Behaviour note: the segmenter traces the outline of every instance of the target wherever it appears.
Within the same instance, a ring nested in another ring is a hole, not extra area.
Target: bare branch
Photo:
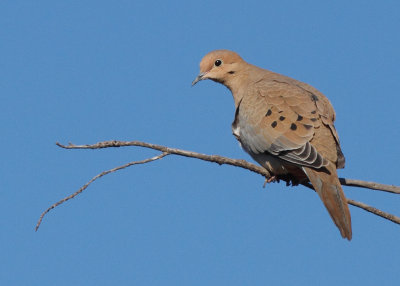
[[[69,196],[68,196],[51,206],[41,214],[35,229],[38,230],[44,216],[51,210],[61,204],[73,198],[82,192],[93,182],[99,178],[110,173],[126,168],[133,165],[146,163],[160,159],[170,154],[199,159],[210,162],[216,163],[220,165],[226,164],[246,169],[261,175],[267,179],[271,179],[271,174],[265,169],[260,166],[254,164],[241,159],[234,159],[216,155],[210,155],[179,149],[138,141],[113,141],[105,141],[90,145],[75,145],[71,143],[68,145],[63,145],[57,142],[56,145],[62,148],[69,149],[98,149],[116,147],[137,146],[157,150],[163,152],[160,155],[140,161],[136,161],[102,172],[94,177],[77,191]],[[344,178],[340,178],[341,185],[348,186],[358,187],[399,194],[400,194],[400,187],[372,182]],[[355,206],[398,224],[400,224],[400,217],[390,214],[363,203],[355,201],[351,199],[347,199],[348,203]],[[310,183],[302,183],[302,185],[314,190]]]
[[[195,152],[178,149],[139,141],[105,141],[90,145],[76,145],[69,143],[69,145],[63,145],[57,142],[56,145],[66,149],[97,149],[114,147],[133,146],[138,146],[161,151],[177,155],[195,158],[220,164],[226,164],[243,168],[262,175],[268,179],[272,176],[267,170],[259,166],[240,159],[233,159],[217,155],[208,155]],[[344,178],[340,178],[341,185],[347,186],[358,187],[393,193],[400,194],[400,187],[372,182]]]
[[[78,190],[74,193],[66,197],[52,205],[42,213],[39,219],[35,228],[35,231],[37,231],[42,221],[44,216],[51,210],[63,203],[75,197],[79,194],[83,192],[88,186],[96,180],[108,174],[128,167],[139,164],[143,164],[158,160],[170,154],[164,152],[161,154],[141,161],[136,161],[130,162],[121,166],[105,171],[102,172],[95,176]]]
[[[400,218],[398,217],[368,205],[364,203],[355,201],[350,199],[347,199],[347,202],[352,205],[358,207],[376,215],[380,216],[397,224],[400,224]]]
[[[344,178],[339,178],[341,184],[347,186],[359,187],[364,188],[382,191],[391,193],[400,194],[400,187],[399,187],[392,185],[387,185],[373,182],[357,180]]]
[[[233,159],[217,155],[208,155],[191,151],[174,148],[138,141],[104,141],[91,145],[76,145],[69,143],[69,145],[63,145],[57,142],[56,145],[62,148],[69,149],[98,149],[114,147],[135,146],[143,147],[168,153],[182,156],[200,159],[205,161],[217,163],[217,164],[221,165],[225,164],[240,167],[246,169],[264,176],[267,178],[271,178],[271,174],[264,168],[241,159]]]

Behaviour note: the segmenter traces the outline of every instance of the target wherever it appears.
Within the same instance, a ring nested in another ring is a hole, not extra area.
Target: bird
[[[232,92],[235,108],[234,119],[232,125],[232,132],[242,148],[246,152],[272,175],[267,182],[284,180],[289,184],[311,183],[340,232],[342,237],[350,241],[352,237],[351,217],[347,201],[338,178],[337,169],[344,168],[345,158],[341,150],[339,137],[334,125],[336,114],[328,98],[315,88],[307,84],[284,75],[261,68],[246,62],[238,53],[228,50],[214,50],[205,55],[200,62],[200,72],[192,83],[192,87],[200,81],[208,79],[226,86]]]

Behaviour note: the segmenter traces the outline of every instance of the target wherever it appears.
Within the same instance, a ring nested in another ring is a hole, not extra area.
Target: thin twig
[[[342,185],[349,186],[358,187],[376,190],[387,192],[391,193],[400,194],[400,188],[396,186],[377,183],[373,182],[357,180],[345,178],[341,178],[339,179]]]
[[[358,202],[351,199],[347,199],[347,202],[352,205],[358,207],[367,211],[374,214],[391,221],[397,224],[400,224],[400,218],[389,213],[385,212],[373,207],[361,202]]]
[[[44,216],[51,210],[63,203],[75,197],[79,194],[83,192],[88,186],[96,180],[108,174],[128,167],[139,164],[143,164],[158,160],[170,154],[166,152],[163,152],[162,154],[143,160],[130,162],[121,166],[105,171],[102,172],[95,176],[78,190],[74,193],[68,196],[57,202],[52,205],[42,213],[39,219],[35,228],[35,231],[37,231],[42,221]]]

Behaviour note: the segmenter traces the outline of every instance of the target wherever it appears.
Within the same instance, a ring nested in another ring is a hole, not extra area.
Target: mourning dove
[[[244,150],[256,161],[265,168],[277,179],[281,179],[293,184],[304,183],[310,181],[327,209],[334,222],[339,229],[342,237],[352,240],[351,218],[349,208],[335,169],[344,167],[345,159],[340,147],[338,135],[334,126],[335,112],[329,100],[321,93],[312,86],[280,74],[257,67],[246,62],[236,53],[228,50],[216,50],[207,54],[200,63],[200,73],[192,83],[193,85],[202,80],[209,79],[224,85],[230,90],[233,96],[235,105],[235,116],[232,126],[233,133]]]

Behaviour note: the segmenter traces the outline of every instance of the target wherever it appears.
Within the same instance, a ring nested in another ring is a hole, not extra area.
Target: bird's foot
[[[268,178],[267,177],[263,185],[263,188],[265,188],[265,186],[269,183],[278,181],[277,177],[274,175],[272,176]]]

